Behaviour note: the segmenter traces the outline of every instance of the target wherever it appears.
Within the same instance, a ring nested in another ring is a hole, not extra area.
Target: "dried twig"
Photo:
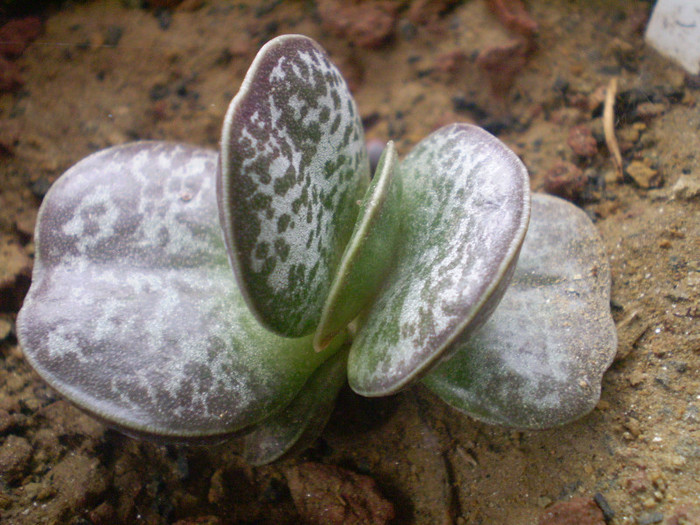
[[[623,180],[623,167],[622,158],[617,140],[615,134],[615,122],[614,107],[617,89],[618,80],[616,76],[611,80],[606,91],[606,95],[604,104],[603,121],[604,134],[607,147],[613,157],[613,161],[616,169],[618,180]]]

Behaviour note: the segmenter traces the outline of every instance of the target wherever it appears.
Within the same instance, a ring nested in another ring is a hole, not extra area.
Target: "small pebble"
[[[690,200],[697,198],[700,194],[700,182],[699,180],[688,175],[681,175],[681,176],[671,189],[671,193],[675,199]]]
[[[550,194],[558,196],[571,201],[578,199],[581,195],[586,185],[586,178],[581,169],[569,162],[563,161],[559,161],[545,173],[544,187],[544,191]]]
[[[568,136],[567,143],[576,155],[587,158],[595,156],[598,151],[597,142],[592,132],[591,127],[587,124],[581,124],[571,128]]]
[[[0,318],[0,341],[4,340],[5,338],[9,336],[12,330],[12,325],[9,320],[2,318]]]
[[[0,46],[0,55],[9,58],[16,58],[22,55],[31,42],[37,38],[43,31],[44,24],[40,17],[33,16],[11,20],[0,27],[0,42],[2,42],[2,46]]]
[[[603,513],[604,519],[607,523],[613,519],[615,515],[614,511],[607,500],[602,493],[599,492],[594,495],[594,501],[599,507]]]
[[[567,501],[559,501],[547,509],[540,517],[538,521],[538,525],[604,525],[605,523],[603,512],[593,499],[578,497]]]
[[[633,371],[629,376],[628,380],[631,386],[635,387],[643,383],[646,378],[646,374],[642,372],[638,371]]]
[[[652,168],[643,162],[641,161],[632,161],[627,167],[625,171],[628,176],[641,188],[646,189],[657,187],[661,185],[662,179],[658,171]]]
[[[663,520],[663,514],[660,512],[654,512],[641,516],[638,520],[638,525],[649,525],[662,522]]]
[[[640,120],[648,121],[654,118],[663,114],[666,110],[666,106],[661,103],[645,102],[638,105],[635,112],[637,118],[642,119]]]
[[[32,453],[32,447],[27,439],[14,435],[9,435],[5,440],[0,450],[0,476],[10,481],[16,481],[20,479],[29,465]]]

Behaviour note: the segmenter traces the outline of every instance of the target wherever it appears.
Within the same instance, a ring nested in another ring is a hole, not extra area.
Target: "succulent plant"
[[[85,158],[59,178],[44,199],[38,216],[33,281],[18,318],[18,335],[28,361],[47,382],[75,404],[126,433],[171,441],[207,440],[245,434],[245,454],[252,463],[265,463],[309,443],[320,433],[347,378],[353,390],[365,396],[390,395],[420,381],[448,403],[480,420],[522,428],[543,428],[562,424],[588,413],[598,400],[602,375],[615,353],[616,334],[609,310],[610,273],[600,239],[586,214],[564,200],[542,195],[531,196],[526,169],[514,153],[489,133],[469,124],[448,125],[422,140],[400,163],[393,143],[388,144],[371,179],[358,108],[339,72],[318,44],[303,36],[287,35],[271,40],[258,54],[225,116],[220,152],[174,143],[145,141],[113,147]]]

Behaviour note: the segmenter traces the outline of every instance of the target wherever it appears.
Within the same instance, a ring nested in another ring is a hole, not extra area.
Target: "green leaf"
[[[269,42],[261,49],[249,70],[239,92],[231,103],[223,125],[218,191],[220,218],[232,265],[246,300],[254,313],[266,327],[284,336],[295,337],[311,333],[318,325],[323,307],[344,249],[351,235],[358,211],[358,204],[369,182],[369,167],[360,117],[346,83],[323,49],[311,39],[297,35],[285,35]]]
[[[348,346],[345,351],[340,351],[331,357],[317,369],[291,403],[256,426],[254,430],[245,436],[243,456],[249,464],[256,466],[270,463],[284,456],[305,450],[320,436],[333,410],[339,391],[346,382]]]
[[[297,340],[280,338],[263,329],[247,309],[231,272],[218,223],[215,189],[216,152],[171,143],[141,142],[104,150],[81,161],[58,179],[45,198],[38,216],[34,278],[17,321],[20,343],[29,362],[49,384],[77,405],[129,433],[174,438],[193,438],[231,434],[258,422],[291,401],[309,377],[334,349],[322,354],[314,353],[310,337]]]
[[[511,285],[491,318],[472,338],[455,345],[456,354],[425,377],[424,383],[451,405],[484,422],[522,428],[545,428],[565,423],[588,413],[599,400],[602,375],[612,362],[617,346],[616,329],[610,313],[610,271],[602,243],[595,228],[584,212],[567,202],[552,196],[534,194],[531,223]]]
[[[376,173],[360,206],[360,213],[352,236],[347,246],[324,308],[314,341],[314,346],[319,350],[325,348],[332,338],[352,321],[377,293],[383,280],[393,261],[399,239],[399,232],[401,216],[401,179],[394,176],[398,161],[397,155],[393,142],[389,142],[384,150],[377,166]]]
[[[349,379],[351,387],[361,395],[374,396],[390,394],[415,381],[429,369],[458,337],[467,335],[483,323],[498,302],[507,285],[526,231],[529,213],[529,189],[527,172],[517,156],[496,138],[479,128],[464,124],[457,124],[440,129],[418,144],[401,164],[400,173],[403,185],[401,241],[395,264],[371,309],[361,322],[349,358]]]

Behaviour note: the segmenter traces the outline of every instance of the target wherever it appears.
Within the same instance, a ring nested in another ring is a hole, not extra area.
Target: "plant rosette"
[[[146,141],[108,148],[80,161],[55,182],[42,203],[35,232],[36,256],[32,284],[17,320],[19,338],[28,361],[51,386],[84,410],[128,434],[173,441],[208,440],[244,434],[245,455],[252,464],[263,464],[308,445],[319,435],[346,380],[357,393],[367,396],[388,396],[420,381],[449,404],[479,420],[520,428],[544,428],[563,424],[589,412],[599,399],[602,376],[616,350],[616,332],[610,313],[610,272],[600,238],[587,216],[572,204],[546,195],[530,195],[528,173],[518,157],[497,139],[478,127],[460,123],[441,128],[417,144],[401,162],[390,141],[371,179],[361,119],[344,79],[317,42],[303,36],[287,35],[272,40],[260,50],[225,116],[220,152],[182,144]]]

